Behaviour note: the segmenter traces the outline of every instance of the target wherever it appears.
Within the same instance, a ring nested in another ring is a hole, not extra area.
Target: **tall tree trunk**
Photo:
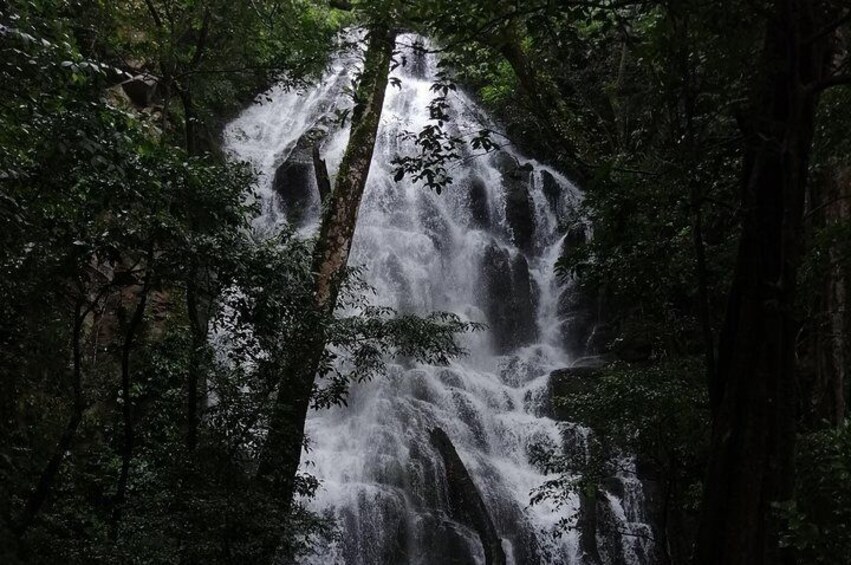
[[[848,384],[848,372],[851,359],[849,352],[849,338],[848,281],[849,269],[846,256],[835,246],[831,246],[828,253],[829,272],[825,282],[823,310],[827,319],[823,350],[824,354],[819,364],[819,371],[823,374],[824,393],[821,397],[821,412],[826,420],[836,427],[841,426],[845,419]],[[831,174],[829,197],[833,201],[825,208],[825,219],[827,226],[851,222],[851,167],[844,167]]]
[[[73,398],[72,412],[54,452],[40,476],[36,485],[29,497],[21,514],[11,528],[18,537],[23,537],[40,511],[48,497],[65,456],[70,448],[82,419],[84,406],[82,387],[82,362],[81,343],[83,323],[91,308],[84,309],[82,300],[77,303],[74,314],[72,334],[73,372],[72,378]]]
[[[131,395],[131,355],[135,340],[143,322],[151,286],[154,253],[153,246],[147,255],[146,266],[146,272],[132,316],[128,323],[122,348],[121,369],[123,440],[121,451],[122,462],[113,505],[110,528],[110,536],[113,540],[117,538],[118,526],[125,501],[135,441],[133,405]]]
[[[191,345],[191,361],[187,372],[186,437],[187,450],[192,451],[196,448],[202,407],[201,397],[206,388],[205,372],[208,358],[207,344],[208,325],[209,315],[204,311],[200,295],[201,283],[197,262],[193,256],[189,274],[187,278],[186,300],[192,338]]]
[[[695,563],[702,565],[742,564],[761,565],[788,563],[790,556],[778,548],[778,524],[772,504],[789,499],[794,479],[793,463],[796,415],[794,345],[799,323],[793,317],[802,215],[817,96],[808,86],[823,77],[829,69],[830,36],[806,42],[823,25],[827,5],[803,0],[774,0],[772,17],[768,19],[761,66],[764,73],[756,85],[749,143],[745,153],[742,198],[744,215],[739,249],[724,327],[721,335],[713,404],[713,434],[700,530],[695,551]]]
[[[186,292],[185,296],[191,334],[191,359],[188,370],[186,386],[186,447],[191,452],[197,447],[201,413],[205,407],[206,379],[208,364],[208,337],[210,313],[209,311],[210,301],[204,299],[203,293],[210,285],[209,277],[201,276],[202,267],[195,256],[192,256],[186,282]],[[197,126],[199,121],[192,93],[192,80],[188,77],[182,85],[175,82],[184,111],[185,150],[190,157],[198,156],[201,152],[201,143]],[[193,69],[200,62],[209,28],[209,11],[205,11],[204,21],[191,65]],[[198,230],[197,222],[193,219],[190,224],[193,231]]]
[[[848,283],[849,269],[845,252],[834,242],[829,245],[825,255],[826,271],[822,281],[817,305],[809,320],[804,358],[809,360],[807,373],[801,376],[803,423],[809,429],[820,429],[826,424],[840,427],[845,420],[847,376],[849,361],[849,338]],[[851,220],[851,167],[839,166],[830,168],[810,191],[808,218],[814,223],[814,230],[824,230]]]
[[[304,427],[316,373],[321,363],[326,342],[324,321],[333,313],[342,279],[345,273],[360,204],[369,172],[388,79],[389,66],[396,35],[381,25],[370,30],[364,68],[356,94],[356,105],[352,113],[349,142],[337,175],[336,185],[327,202],[313,256],[314,290],[313,317],[300,323],[298,350],[284,369],[278,388],[268,433],[260,458],[257,474],[258,481],[269,485],[285,505],[289,505],[296,490],[296,477],[304,436]]]

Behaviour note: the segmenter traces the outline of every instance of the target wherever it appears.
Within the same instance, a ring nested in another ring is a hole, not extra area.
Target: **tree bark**
[[[356,104],[352,113],[350,139],[337,175],[336,185],[325,208],[313,257],[314,291],[312,309],[314,315],[301,321],[298,348],[283,370],[270,420],[268,435],[259,460],[257,480],[268,485],[284,505],[289,505],[297,489],[296,477],[304,438],[304,426],[317,371],[321,363],[325,346],[325,320],[333,314],[341,282],[345,273],[360,204],[370,169],[387,83],[390,62],[396,35],[383,26],[375,26],[370,30],[363,71],[356,94]]]
[[[802,216],[817,97],[807,86],[821,80],[828,71],[832,39],[828,36],[813,42],[805,42],[827,17],[828,3],[814,3],[803,0],[775,0],[767,24],[761,67],[764,73],[756,84],[752,120],[745,154],[742,198],[743,226],[724,328],[720,340],[713,406],[713,432],[700,529],[695,550],[696,565],[771,565],[791,562],[791,555],[778,547],[778,520],[772,504],[790,499],[794,478],[793,462],[796,418],[795,342],[798,326],[794,311]]]
[[[131,374],[130,359],[135,339],[144,319],[151,284],[153,264],[153,248],[148,253],[145,278],[139,291],[138,299],[131,318],[128,324],[122,349],[121,370],[123,440],[121,452],[122,463],[113,504],[110,528],[110,538],[114,540],[117,536],[117,530],[126,496],[130,470],[135,443],[134,416],[131,395]]]
[[[846,254],[835,242],[830,242],[823,257],[825,271],[821,279],[817,300],[809,314],[802,347],[798,352],[798,356],[806,361],[806,369],[800,377],[801,390],[802,424],[809,430],[821,429],[826,425],[841,426],[845,418],[847,371],[849,359],[849,313],[847,307],[848,294],[847,283],[849,272]],[[810,237],[816,237],[819,232],[851,220],[851,166],[830,166],[809,191],[807,219],[812,223]]]
[[[82,419],[84,404],[82,388],[82,363],[81,342],[83,322],[90,311],[90,307],[84,310],[82,301],[77,303],[74,315],[72,335],[73,367],[73,401],[72,412],[53,454],[39,478],[38,482],[29,497],[21,514],[13,525],[12,530],[20,538],[24,536],[43,506],[48,497],[65,456],[70,448]]]
[[[818,410],[829,423],[836,427],[842,426],[845,420],[848,381],[849,355],[848,266],[842,252],[832,245],[828,252],[829,272],[825,282],[823,301],[823,312],[827,319],[825,335],[819,337],[823,339],[822,354],[819,365],[820,380],[824,383],[823,392],[818,399],[819,403]],[[834,201],[825,208],[825,220],[827,225],[851,222],[851,166],[834,172],[830,180],[831,188],[828,196]]]

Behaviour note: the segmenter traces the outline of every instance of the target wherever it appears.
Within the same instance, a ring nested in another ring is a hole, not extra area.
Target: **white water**
[[[528,462],[528,448],[535,443],[561,444],[562,435],[555,421],[537,415],[549,372],[572,362],[562,350],[558,300],[561,290],[552,270],[563,245],[557,217],[569,215],[581,198],[579,191],[559,173],[507,150],[520,164],[532,163],[527,187],[534,214],[535,244],[527,253],[529,279],[535,331],[513,335],[526,345],[498,354],[493,331],[463,338],[470,354],[447,367],[390,365],[386,375],[352,387],[347,406],[313,413],[307,425],[313,448],[303,456],[304,469],[322,481],[314,506],[335,513],[343,533],[341,541],[313,560],[317,563],[484,563],[484,555],[476,532],[449,518],[442,461],[429,442],[429,431],[437,426],[446,431],[479,488],[499,532],[510,563],[585,563],[575,529],[556,537],[550,535],[559,519],[576,514],[579,502],[574,496],[558,509],[546,503],[529,507],[530,492],[546,478]],[[519,255],[505,211],[504,167],[498,169],[498,154],[466,158],[451,171],[455,182],[440,195],[407,179],[394,183],[390,160],[408,147],[400,145],[398,134],[405,130],[417,132],[428,122],[427,107],[436,61],[408,53],[409,65],[392,73],[401,80],[401,89],[388,87],[375,154],[359,218],[350,264],[366,266],[366,279],[377,291],[373,302],[409,312],[452,311],[467,319],[488,323],[488,305],[512,296],[496,296],[493,268],[484,265],[487,255],[499,254],[512,261]],[[281,203],[271,184],[276,170],[307,131],[317,128],[330,132],[320,147],[333,177],[343,154],[348,133],[328,121],[334,110],[352,105],[343,91],[353,59],[341,58],[319,86],[302,93],[274,89],[268,94],[271,100],[253,105],[226,129],[227,146],[235,157],[251,162],[260,174],[259,191],[264,210],[255,227],[260,231],[273,231],[286,222]],[[450,94],[450,111],[461,134],[478,131],[488,121],[470,98],[461,92]],[[469,184],[478,177],[484,184],[491,223],[483,227],[473,220]],[[541,190],[545,169],[556,179],[561,189],[557,205],[549,203]],[[301,230],[311,234],[319,218],[317,195]],[[625,502],[612,496],[612,509],[630,530]],[[416,38],[404,36],[400,41],[410,43]],[[644,563],[639,556],[627,561]],[[637,555],[632,547],[624,555]]]

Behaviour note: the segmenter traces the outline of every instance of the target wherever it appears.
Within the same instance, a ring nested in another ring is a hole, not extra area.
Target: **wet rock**
[[[299,227],[303,225],[311,208],[317,206],[319,201],[319,191],[315,174],[313,156],[313,148],[326,135],[323,130],[315,129],[307,132],[300,138],[287,158],[276,170],[273,181],[273,187],[283,206],[288,222],[295,227]]]
[[[505,565],[506,559],[498,533],[476,485],[454,447],[450,439],[442,429],[434,428],[430,434],[430,441],[441,456],[445,468],[449,509],[453,518],[475,530],[479,535],[485,555],[485,563],[489,565]]]
[[[579,286],[572,280],[569,280],[560,293],[557,309],[558,316],[561,321],[561,333],[564,347],[570,356],[579,357],[601,353],[599,339],[592,342],[591,338],[599,324],[600,297],[596,292]],[[585,234],[584,224],[581,228],[571,228],[566,237],[562,249],[562,257],[566,257],[569,252],[578,244],[584,242]]]
[[[592,391],[595,383],[601,374],[601,367],[589,366],[577,366],[553,371],[550,375],[547,386],[550,398],[554,400],[551,405],[552,417],[562,421],[575,421],[576,417],[567,407],[562,406],[557,402],[557,398],[586,393]]]
[[[417,208],[419,212],[419,219],[422,226],[428,230],[428,234],[434,243],[436,249],[440,251],[447,249],[452,237],[452,228],[449,222],[439,207],[432,198],[431,194],[426,191],[422,191],[419,196],[419,204]]]
[[[412,398],[431,404],[436,404],[439,400],[438,396],[432,386],[427,374],[419,370],[414,370],[409,372],[408,377],[408,384],[410,392]]]
[[[596,500],[596,536],[597,548],[602,561],[607,564],[618,565],[628,565],[623,546],[623,536],[617,516],[608,499],[600,493]]]
[[[405,275],[404,269],[401,261],[395,254],[391,254],[387,258],[383,266],[384,268],[382,273],[390,284],[396,296],[400,298],[400,303],[397,307],[403,312],[409,312],[413,310],[413,304],[411,298],[412,294],[410,285]]]
[[[499,152],[495,158],[495,165],[501,174],[506,196],[506,220],[512,232],[513,241],[517,247],[526,253],[531,253],[534,247],[536,227],[534,209],[529,193],[531,178],[531,166],[521,166],[514,157],[504,152]]]
[[[559,211],[559,203],[561,196],[562,188],[554,176],[546,170],[541,170],[542,191],[552,212],[557,215]]]
[[[461,375],[456,371],[449,369],[440,369],[438,373],[438,378],[445,386],[455,388],[462,390],[466,389]]]
[[[533,287],[526,258],[522,254],[517,254],[512,261],[511,272],[513,291],[514,307],[516,319],[515,339],[518,345],[532,343],[537,337],[536,317],[537,301],[533,295]]]
[[[420,43],[415,43],[409,48],[404,50],[405,63],[404,68],[406,72],[410,77],[418,79],[424,79],[428,74],[428,54],[425,46]]]
[[[453,402],[455,406],[455,413],[458,417],[467,427],[470,431],[477,446],[484,452],[488,452],[488,439],[484,424],[477,408],[465,394],[455,390],[452,395]]]
[[[410,554],[392,564],[401,563],[435,563],[451,565],[479,565],[485,558],[477,533],[462,525],[440,517],[429,515],[421,515],[416,518],[420,523],[419,528],[421,534],[416,541],[417,554],[414,559]]]
[[[561,324],[560,328],[564,347],[568,354],[574,357],[578,357],[598,353],[589,349],[589,340],[597,323],[596,301],[594,296],[571,283],[561,291],[558,304],[558,313]]]
[[[150,106],[155,99],[158,85],[156,78],[146,74],[140,74],[120,84],[122,89],[134,105],[144,108]]]
[[[486,316],[496,351],[502,353],[512,349],[514,337],[514,311],[512,301],[512,283],[510,274],[511,268],[508,251],[491,244],[485,252],[482,268],[482,274],[484,281],[484,302],[483,309]]]
[[[587,242],[587,226],[583,223],[578,221],[573,223],[568,227],[563,244],[562,256],[564,256]]]
[[[287,218],[290,224],[297,227],[302,225],[306,218],[307,212],[313,202],[313,171],[312,164],[288,161],[278,168],[274,176],[273,186],[284,207]]]
[[[357,562],[361,560],[369,563],[390,564],[404,562],[404,557],[407,553],[407,541],[410,535],[407,519],[407,514],[403,497],[395,490],[383,490],[377,494],[360,492],[354,509],[344,508],[340,521],[343,531],[349,533],[343,539],[343,555],[346,562]],[[379,541],[366,545],[360,542],[365,539]]]
[[[596,537],[599,554],[603,563],[618,565],[627,565],[633,563],[655,563],[659,561],[659,557],[652,542],[654,538],[652,529],[648,526],[635,523],[629,523],[625,524],[620,516],[624,514],[629,515],[630,511],[629,507],[624,508],[625,501],[611,493],[605,494],[601,491],[597,496],[596,515],[597,532]],[[626,524],[628,529],[623,529]]]
[[[625,486],[623,480],[618,477],[612,476],[602,479],[602,485],[605,490],[617,498],[623,500],[625,496]]]
[[[537,336],[535,316],[536,306],[526,259],[521,255],[511,258],[509,252],[495,244],[491,244],[485,251],[482,267],[483,287],[483,308],[489,324],[495,350],[501,354],[509,352],[519,347],[533,342]]]
[[[491,225],[490,205],[488,199],[487,189],[483,181],[477,177],[470,182],[468,202],[472,220],[472,225],[480,229],[489,229]]]
[[[597,527],[597,495],[589,496],[583,492],[580,492],[579,499],[580,504],[579,513],[577,520],[577,527],[579,534],[579,547],[583,554],[583,563],[590,565],[601,565],[602,562],[598,548],[596,535]]]
[[[534,379],[542,375],[546,372],[545,368],[533,358],[529,358],[518,356],[511,356],[500,362],[499,367],[499,377],[502,382],[507,385],[516,388],[523,386]]]

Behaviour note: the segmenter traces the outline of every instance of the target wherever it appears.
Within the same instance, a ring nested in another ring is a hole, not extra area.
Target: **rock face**
[[[559,200],[562,189],[555,177],[546,170],[541,170],[542,187],[542,191],[552,212],[558,216]]]
[[[573,358],[598,354],[603,351],[606,345],[600,322],[600,298],[596,292],[581,288],[575,284],[568,284],[562,289],[558,303],[558,315],[561,322],[561,333],[565,349]],[[562,247],[561,256],[565,258],[570,251],[586,241],[585,225],[577,224],[568,228]]]
[[[476,486],[446,433],[441,428],[434,428],[430,434],[430,441],[443,459],[446,475],[450,515],[461,523],[467,525],[479,534],[485,554],[485,563],[489,565],[505,565],[506,557],[492,519]]]
[[[607,475],[601,480],[594,493],[580,492],[579,509],[576,526],[579,533],[579,546],[583,553],[583,562],[592,565],[612,564],[625,565],[634,562],[633,554],[641,562],[657,563],[659,549],[652,540],[656,538],[660,522],[662,503],[658,478],[654,476],[651,465],[644,464],[640,455],[635,458],[634,474],[621,472],[620,455],[604,445],[602,455]],[[569,461],[588,462],[587,440],[594,432],[568,422],[577,421],[577,415],[564,406],[560,406],[556,399],[574,394],[593,392],[596,380],[601,377],[605,360],[601,358],[587,358],[586,364],[553,371],[548,381],[547,390],[549,416],[564,422],[565,455]],[[629,531],[623,531],[624,517],[631,526]],[[635,504],[640,499],[643,503]]]
[[[485,251],[482,268],[483,308],[489,324],[494,347],[497,353],[503,354],[534,341],[537,333],[535,320],[536,304],[527,261],[522,255],[518,254],[512,259],[508,251],[493,243]]]
[[[526,257],[517,253],[511,262],[511,281],[513,289],[513,296],[516,321],[515,326],[515,337],[517,345],[524,345],[533,341],[537,338],[536,312],[537,303]]]
[[[477,228],[485,230],[490,229],[491,225],[491,219],[490,206],[486,188],[484,183],[480,178],[476,177],[470,183],[468,197],[468,203],[471,215],[472,225]]]
[[[550,399],[555,399],[573,394],[591,391],[595,382],[599,378],[601,367],[591,365],[571,367],[554,371],[550,375],[547,387]],[[565,407],[561,407],[556,403],[550,402],[550,416],[561,421],[575,421],[575,415],[569,412]]]
[[[273,187],[280,200],[288,221],[295,228],[301,227],[311,208],[319,204],[319,192],[314,168],[313,153],[313,147],[321,138],[324,132],[316,131],[310,131],[303,136],[298,141],[288,157],[277,169],[274,176]]]
[[[125,93],[134,105],[142,108],[150,106],[154,100],[156,95],[158,84],[157,80],[153,77],[145,74],[140,74],[120,84]]]
[[[512,232],[512,238],[515,245],[525,253],[531,253],[534,247],[536,226],[534,210],[529,192],[532,170],[530,166],[521,166],[514,157],[504,152],[499,152],[495,158],[495,164],[501,175],[506,194],[506,220]]]
[[[561,333],[565,349],[572,357],[579,357],[589,354],[593,354],[599,352],[592,349],[591,338],[594,333],[597,321],[596,298],[581,289],[571,285],[564,289],[559,298],[558,311],[561,322]]]

